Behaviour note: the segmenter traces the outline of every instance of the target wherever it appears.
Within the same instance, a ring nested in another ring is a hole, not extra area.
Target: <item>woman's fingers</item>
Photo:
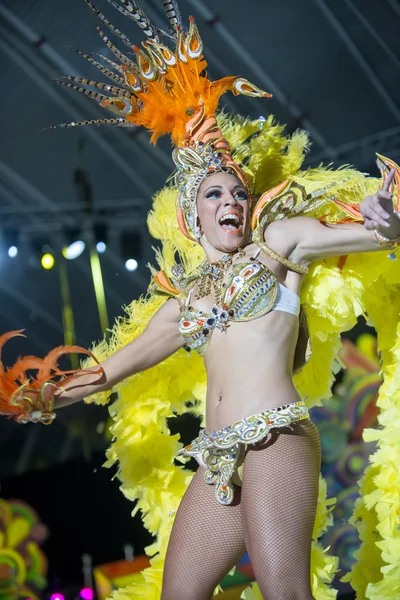
[[[364,221],[364,227],[369,230],[373,230],[377,228],[379,225],[379,223],[373,220],[366,218]]]
[[[382,206],[379,201],[379,197],[378,196],[371,204],[371,209],[377,213],[381,218],[385,219],[389,219],[390,215]]]
[[[391,226],[388,221],[391,217],[392,201],[392,193],[390,189],[392,185],[395,174],[395,169],[391,169],[381,189],[376,192],[373,196],[367,196],[364,201],[360,205],[360,210],[363,216],[366,229],[372,230],[381,227],[387,228]]]
[[[374,201],[373,196],[370,201],[363,208],[362,213],[364,218],[364,222],[368,220],[376,223],[375,227],[378,226],[389,227],[389,224],[386,219],[390,216],[379,204],[379,201]]]
[[[382,190],[388,192],[389,192],[390,186],[392,184],[395,174],[396,170],[393,168],[392,168],[389,173],[383,185]]]
[[[391,169],[381,189],[376,192],[373,196],[367,196],[364,201],[360,205],[360,210],[363,216],[364,222],[364,227],[368,230],[374,230],[380,227],[388,228],[390,225],[388,221],[391,217],[392,199],[392,194],[391,189],[395,173],[395,169]]]
[[[392,199],[392,193],[384,190],[382,189],[377,192],[377,195],[379,199],[385,202],[393,200]]]

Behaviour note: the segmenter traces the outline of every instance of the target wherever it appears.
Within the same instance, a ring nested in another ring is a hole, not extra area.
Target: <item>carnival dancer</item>
[[[88,1],[84,1],[121,42],[134,48],[136,61],[121,53],[97,25],[98,32],[119,63],[80,53],[116,85],[68,77],[59,82],[84,93],[117,115],[101,122],[124,126],[146,126],[155,142],[160,135],[170,134],[174,144],[175,182],[155,198],[154,211],[149,217],[150,230],[163,239],[164,248],[158,257],[163,269],[153,275],[148,297],[133,303],[126,320],[117,321],[111,341],[92,350],[101,362],[58,382],[46,372],[47,379],[14,377],[16,370],[2,371],[1,411],[21,421],[52,421],[55,409],[92,396],[101,402],[113,388],[120,392],[113,409],[115,443],[109,453],[110,462],[119,461],[124,494],[138,501],[147,528],[158,537],[148,553],[156,555],[142,582],[121,593],[121,598],[150,598],[166,600],[209,600],[222,578],[233,568],[247,548],[261,595],[254,588],[243,597],[279,600],[306,600],[335,597],[327,586],[336,566],[311,540],[328,518],[323,494],[319,505],[320,439],[306,407],[329,389],[340,335],[365,310],[380,328],[382,301],[390,301],[396,312],[400,282],[395,252],[400,242],[400,169],[388,158],[377,156],[383,184],[352,169],[331,170],[322,168],[299,171],[308,140],[302,132],[287,139],[271,118],[253,121],[216,115],[219,97],[227,91],[262,98],[271,96],[239,76],[212,82],[206,77],[202,41],[192,17],[186,32],[174,2],[165,2],[175,46],[172,51],[135,2],[110,3],[138,23],[148,37],[140,50]],[[165,418],[180,412],[202,412],[204,376],[196,353],[203,357],[207,381],[205,397],[205,426],[194,441],[183,449],[174,438],[175,452],[163,445],[169,433]],[[387,308],[384,357],[392,368],[399,314]],[[192,478],[173,458],[183,461],[194,456],[200,466]],[[148,466],[141,466],[132,451],[135,447]],[[380,284],[381,298],[371,296]],[[388,371],[387,386],[396,382]],[[63,126],[101,123],[86,121]],[[310,334],[314,352],[310,359]],[[92,89],[110,92],[107,96]]]

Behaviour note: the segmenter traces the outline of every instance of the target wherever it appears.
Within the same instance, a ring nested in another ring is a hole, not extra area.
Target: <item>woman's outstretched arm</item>
[[[171,298],[157,311],[141,335],[101,363],[103,374],[84,373],[64,384],[62,389],[57,390],[55,398],[55,409],[77,402],[90,395],[110,389],[124,379],[134,374],[152,367],[159,363],[185,345],[184,341],[178,330],[177,323],[179,316],[179,306],[177,300]]]
[[[400,220],[399,215],[395,213],[389,188],[394,175],[394,170],[388,177],[382,189],[372,196],[368,196],[359,206],[364,219],[363,223],[324,224],[313,218],[303,217],[296,217],[271,223],[265,230],[265,242],[278,251],[283,251],[283,244],[286,248],[286,252],[290,259],[297,263],[307,265],[316,260],[332,256],[340,256],[355,253],[377,251],[385,248],[378,240],[379,236],[397,241],[400,235]]]

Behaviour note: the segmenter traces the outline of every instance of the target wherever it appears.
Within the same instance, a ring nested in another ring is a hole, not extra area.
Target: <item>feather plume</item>
[[[239,77],[227,77],[212,83],[204,74],[207,64],[202,54],[203,45],[193,18],[190,18],[189,30],[185,33],[182,28],[178,8],[176,2],[164,3],[176,33],[175,48],[171,50],[159,41],[159,37],[139,5],[133,0],[121,0],[123,7],[114,0],[108,1],[124,15],[134,19],[150,39],[143,43],[144,51],[133,45],[136,58],[136,64],[115,46],[96,22],[95,27],[103,41],[120,62],[122,67],[104,57],[100,57],[119,73],[123,74],[123,78],[116,75],[85,53],[78,51],[80,55],[113,80],[123,85],[123,88],[77,77],[65,77],[56,81],[95,100],[131,124],[145,127],[152,133],[151,140],[154,144],[161,135],[170,134],[175,145],[184,145],[186,138],[186,126],[193,114],[203,105],[206,116],[213,116],[217,109],[220,97],[227,91],[237,94],[242,93],[260,97],[271,96]],[[89,0],[84,0],[90,9],[102,23],[128,47],[132,49],[132,43],[127,36],[111,24],[107,17]],[[114,98],[105,96],[81,86],[93,87],[127,100],[120,103]],[[78,121],[78,125],[85,125],[86,121]]]
[[[125,80],[119,75],[108,69],[103,65],[99,62],[94,59],[90,55],[79,50],[73,48],[69,48],[74,51],[85,59],[91,64],[101,71],[105,76],[114,82],[121,85],[125,85]]]
[[[3,376],[5,374],[5,370],[3,364],[1,360],[2,351],[3,347],[6,342],[14,337],[26,337],[22,332],[25,330],[23,329],[19,330],[13,330],[5,333],[0,336],[0,376]]]
[[[174,0],[163,0],[164,8],[168,19],[170,31],[176,36],[177,29],[183,30],[183,25],[181,16],[179,8],[177,2]]]
[[[107,26],[109,30],[129,48],[132,49],[133,44],[126,35],[113,25],[105,15],[95,6],[88,0],[84,0],[87,5],[96,16]]]
[[[122,65],[119,65],[107,57],[103,55],[98,53],[93,52],[89,54],[92,56],[96,56],[100,58],[110,66],[117,72],[122,74]]]
[[[109,97],[102,94],[97,93],[85,88],[76,85],[67,81],[60,79],[55,79],[55,83],[62,85],[71,89],[77,91],[94,100],[99,103],[104,102],[109,100]]]
[[[105,44],[111,51],[120,61],[124,65],[128,66],[131,68],[136,69],[136,65],[125,55],[121,52],[118,49],[111,41],[97,23],[95,27],[99,35]]]
[[[158,42],[159,41],[158,30],[151,23],[149,19],[139,4],[134,0],[120,0],[124,7],[124,8],[117,3],[113,0],[108,0],[108,2],[122,14],[127,17],[135,21],[135,22],[144,32],[146,36]]]
[[[111,125],[121,127],[136,127],[133,125],[128,124],[123,118],[104,118],[106,119],[86,120],[79,121],[73,122],[68,122],[55,125],[44,128],[42,131],[61,128],[71,128],[79,126],[96,125],[94,126]]]
[[[84,372],[80,369],[68,370],[61,370],[58,366],[58,360],[64,355],[70,353],[76,353],[88,355],[93,363],[99,365],[95,368],[84,371],[85,374],[90,373],[101,375],[103,370],[93,353],[79,346],[60,346],[51,350],[44,358],[32,356],[19,357],[12,367],[5,368],[0,359],[0,414],[11,416],[17,419],[27,414],[32,401],[27,393],[40,391],[46,383],[52,383],[56,388],[60,385],[58,380],[68,376],[69,381],[78,377]],[[0,358],[3,345],[10,339],[17,336],[22,336],[21,329],[7,333],[0,336]],[[32,375],[31,371],[36,371],[36,376]]]
[[[130,98],[131,94],[127,91],[121,88],[100,82],[89,80],[84,78],[68,76],[64,76],[53,81],[57,83],[63,83],[65,80],[84,85],[88,87],[93,87],[100,90],[105,91],[116,96]]]

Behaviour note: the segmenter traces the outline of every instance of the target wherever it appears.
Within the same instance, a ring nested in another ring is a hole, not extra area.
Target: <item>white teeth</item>
[[[220,220],[219,223],[221,224],[228,220],[231,221],[233,220],[237,226],[238,224],[239,226],[240,220],[237,214],[234,214],[228,213],[224,215],[223,215]]]

